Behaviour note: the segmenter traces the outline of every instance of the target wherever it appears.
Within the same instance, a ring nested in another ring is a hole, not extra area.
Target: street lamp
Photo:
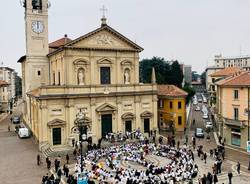
[[[87,141],[87,131],[89,127],[89,123],[90,123],[88,119],[86,117],[86,112],[82,112],[81,108],[80,111],[76,114],[76,118],[74,122],[74,127],[71,128],[72,132],[77,133],[79,134],[80,148],[80,157],[81,163],[80,161],[81,169],[81,174],[83,171],[83,158],[82,143],[83,141]]]

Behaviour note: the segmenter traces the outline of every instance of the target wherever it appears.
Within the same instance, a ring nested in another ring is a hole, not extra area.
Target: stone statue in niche
[[[84,85],[85,83],[84,84],[85,78],[84,69],[80,68],[78,71],[78,85]]]
[[[124,72],[124,83],[126,84],[130,84],[130,70],[128,69],[127,68]]]

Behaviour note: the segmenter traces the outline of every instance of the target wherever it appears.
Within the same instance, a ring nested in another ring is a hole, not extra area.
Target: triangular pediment
[[[143,114],[142,112],[140,116],[143,118],[149,118],[153,116],[153,113],[152,113],[148,111],[144,111]]]
[[[48,126],[63,126],[67,123],[64,121],[59,119],[55,119],[47,123]]]
[[[116,107],[110,104],[106,103],[100,106],[95,110],[98,112],[104,112],[111,111],[115,111],[118,109]]]
[[[110,27],[106,25],[99,28],[94,31],[89,33],[74,40],[65,45],[65,47],[72,48],[78,48],[99,49],[105,49],[120,50],[124,50],[135,51],[139,52],[143,50],[143,48],[142,48],[121,34]]]

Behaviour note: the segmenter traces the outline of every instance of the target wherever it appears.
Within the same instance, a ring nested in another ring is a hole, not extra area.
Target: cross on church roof
[[[107,12],[108,11],[106,7],[103,5],[101,9],[99,10],[102,11],[103,15],[103,18],[105,18],[105,12]]]

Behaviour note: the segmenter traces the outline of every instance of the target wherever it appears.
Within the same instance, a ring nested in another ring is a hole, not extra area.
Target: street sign
[[[250,141],[247,141],[247,152],[250,153]]]

